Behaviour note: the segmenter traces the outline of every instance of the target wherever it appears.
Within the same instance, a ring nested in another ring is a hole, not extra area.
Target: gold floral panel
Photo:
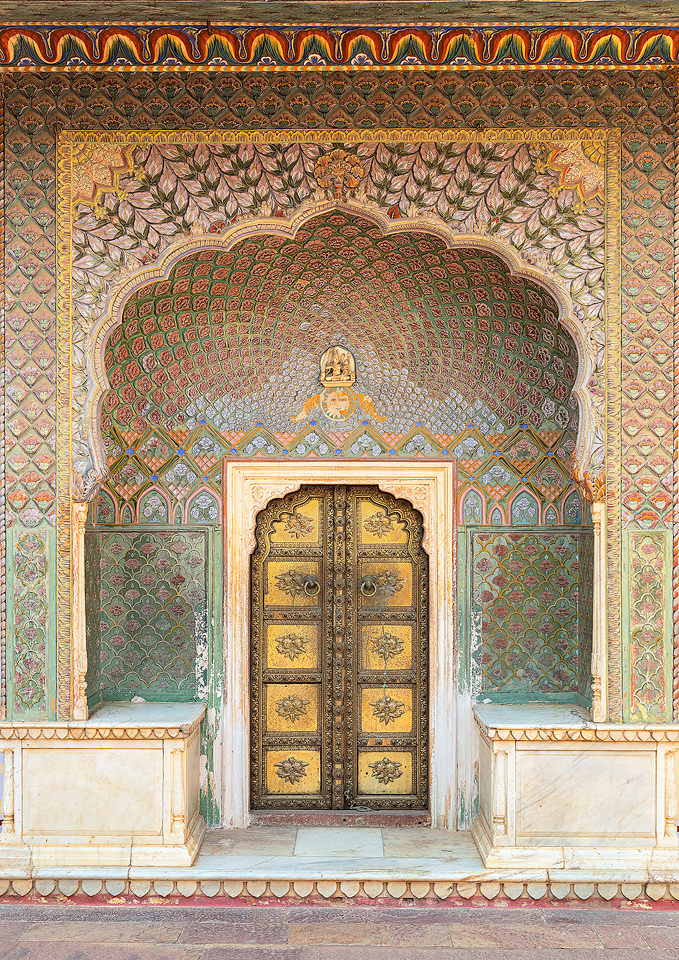
[[[251,676],[251,798],[253,808],[352,809],[425,809],[428,802],[428,721],[427,698],[428,613],[428,561],[422,547],[422,518],[410,505],[371,486],[308,486],[268,505],[258,518],[255,550],[251,560],[252,598]]]

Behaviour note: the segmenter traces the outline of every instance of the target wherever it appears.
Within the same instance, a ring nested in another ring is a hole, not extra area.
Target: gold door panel
[[[268,505],[258,518],[251,567],[251,796],[253,808],[287,808],[426,809],[428,798],[428,560],[422,548],[422,519],[409,504],[370,486],[308,486]]]
[[[319,640],[317,624],[296,623],[292,625],[286,621],[279,623],[266,623],[264,628],[265,642],[265,669],[280,671],[292,670],[315,671],[319,668]]]
[[[413,794],[413,758],[411,752],[387,747],[382,749],[360,751],[358,765],[358,791],[360,795],[384,795],[398,797]]]
[[[301,798],[320,794],[321,773],[320,750],[299,749],[289,748],[287,749],[268,749],[265,754],[266,788],[265,793],[273,797],[294,795]]]
[[[360,642],[361,658],[361,670],[382,671],[386,668],[390,671],[408,671],[412,669],[413,661],[412,657],[413,647],[413,624],[363,624],[361,628]]]
[[[276,734],[284,732],[305,733],[319,733],[319,684],[285,683],[268,683],[263,685],[266,707],[266,733]]]
[[[412,687],[386,687],[362,687],[361,694],[360,731],[370,736],[391,737],[396,734],[403,733],[413,734],[414,730],[413,718]]]
[[[318,606],[320,592],[320,563],[312,561],[275,560],[267,562],[265,567],[266,573],[264,602],[267,607],[281,606],[308,607]]]

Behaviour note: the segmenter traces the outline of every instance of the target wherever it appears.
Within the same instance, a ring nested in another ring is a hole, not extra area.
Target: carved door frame
[[[456,519],[455,512],[456,461],[392,462],[349,460],[340,461],[252,462],[224,460],[225,643],[224,700],[219,734],[221,769],[214,772],[221,781],[222,823],[229,827],[245,827],[249,821],[249,740],[250,556],[255,545],[256,515],[270,500],[281,497],[305,484],[370,484],[411,503],[423,516],[424,534],[422,544],[429,557],[429,698],[430,808],[432,827],[457,829],[461,797],[469,804],[473,790],[473,719],[470,695],[460,691],[455,608]]]

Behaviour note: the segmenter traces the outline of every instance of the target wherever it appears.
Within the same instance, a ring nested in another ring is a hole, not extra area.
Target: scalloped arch
[[[105,312],[93,330],[90,340],[88,363],[91,384],[86,407],[87,436],[94,467],[95,485],[87,494],[90,498],[108,474],[101,426],[102,400],[109,387],[104,358],[108,337],[121,324],[124,306],[141,288],[158,281],[166,281],[175,267],[183,260],[207,251],[226,252],[248,238],[270,236],[292,242],[312,219],[342,214],[351,218],[359,218],[378,228],[383,237],[400,236],[407,244],[409,235],[429,235],[447,250],[476,249],[493,254],[506,266],[509,276],[534,283],[552,299],[558,309],[558,320],[573,338],[577,351],[577,372],[571,394],[578,401],[579,415],[576,458],[581,467],[587,466],[594,440],[595,424],[592,401],[587,388],[593,367],[593,357],[587,332],[575,314],[566,291],[559,282],[524,262],[506,242],[474,234],[455,234],[446,224],[428,219],[411,219],[391,220],[379,211],[359,204],[328,201],[306,205],[289,218],[256,218],[239,222],[219,237],[201,236],[187,238],[171,246],[157,263],[121,279],[108,299]]]

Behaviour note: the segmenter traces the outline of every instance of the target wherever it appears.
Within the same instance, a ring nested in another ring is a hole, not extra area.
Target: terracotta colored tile
[[[183,924],[173,923],[168,915],[168,923],[116,922],[41,921],[31,924],[28,930],[20,936],[20,942],[35,941],[59,941],[70,942],[109,943],[118,944],[134,942],[157,943],[172,943],[178,940],[183,928]]]

